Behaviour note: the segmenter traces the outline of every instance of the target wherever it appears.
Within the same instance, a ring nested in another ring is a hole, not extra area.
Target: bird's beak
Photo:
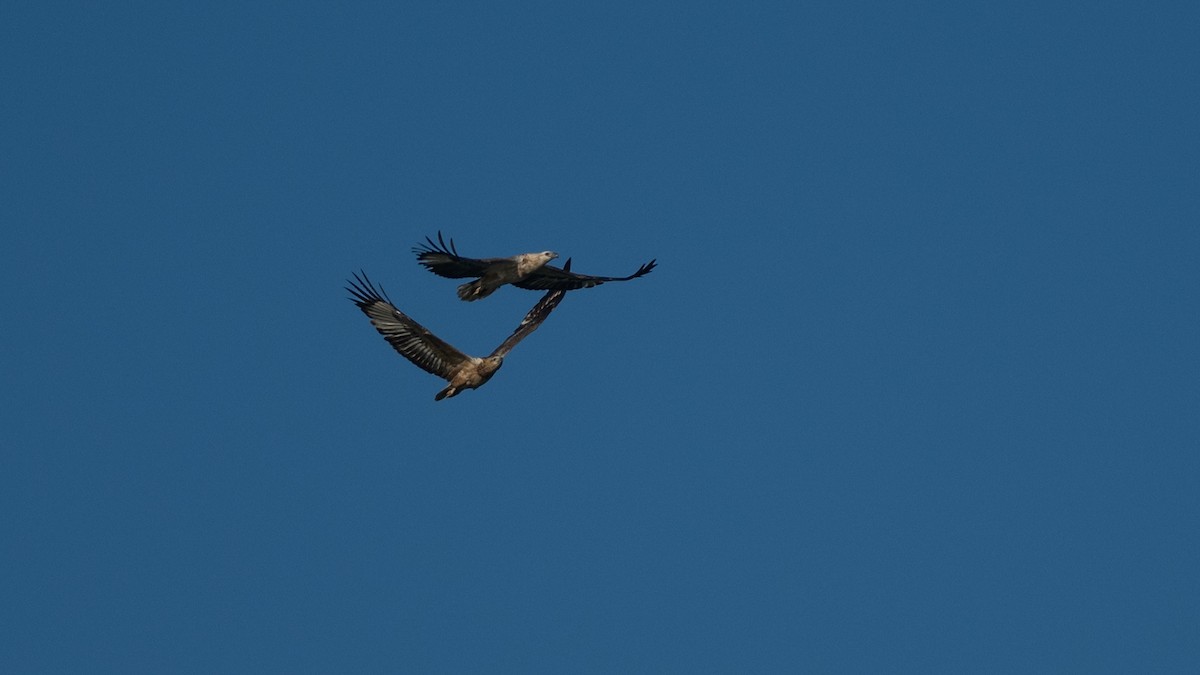
[[[559,256],[559,254],[555,252],[550,252],[550,258],[553,259],[558,258]]]

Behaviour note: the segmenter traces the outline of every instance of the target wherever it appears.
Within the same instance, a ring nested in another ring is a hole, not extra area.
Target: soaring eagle
[[[458,296],[465,301],[473,301],[486,297],[503,285],[510,284],[523,289],[548,291],[553,290],[566,291],[593,287],[611,281],[626,281],[646,275],[656,267],[656,259],[644,264],[634,273],[625,277],[592,276],[570,272],[570,258],[562,269],[546,263],[559,256],[556,252],[525,253],[506,258],[492,258],[478,259],[462,257],[458,254],[452,237],[448,246],[439,231],[437,242],[426,236],[426,242],[413,248],[419,263],[435,274],[448,278],[477,278],[458,287]]]
[[[464,390],[478,388],[487,382],[503,364],[504,357],[523,339],[536,330],[563,298],[565,291],[555,290],[546,293],[525,316],[517,328],[489,356],[482,358],[467,355],[442,340],[396,308],[382,290],[376,290],[364,273],[355,275],[355,280],[345,289],[352,295],[351,299],[367,316],[380,334],[392,345],[395,350],[419,368],[447,380],[450,384],[435,395],[435,400],[452,397]]]

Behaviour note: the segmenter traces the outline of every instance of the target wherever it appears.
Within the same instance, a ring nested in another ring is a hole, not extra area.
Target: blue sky
[[[0,22],[0,256],[3,573],[0,577],[0,664],[6,672],[1195,672],[1200,659],[1200,380],[1197,254],[1200,250],[1200,12],[1193,3],[563,3],[37,3],[10,3]],[[572,293],[486,387],[435,404],[441,382],[397,357],[346,298],[344,279],[364,269],[402,309],[466,353],[488,354],[539,296],[510,287],[474,304],[416,265],[409,248],[440,229],[478,257],[553,248],[586,273],[627,274],[652,257],[661,266],[645,279]]]

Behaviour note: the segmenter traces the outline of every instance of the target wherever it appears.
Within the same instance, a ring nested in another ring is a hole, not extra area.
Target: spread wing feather
[[[530,290],[574,290],[594,287],[606,282],[631,280],[649,274],[656,266],[656,259],[642,265],[635,273],[628,276],[622,277],[594,276],[570,272],[569,265],[564,265],[563,269],[549,265],[543,266],[524,279],[513,283],[517,287]]]
[[[448,246],[439,230],[436,242],[427,235],[426,243],[413,247],[413,252],[417,254],[418,261],[430,271],[440,276],[448,278],[471,278],[484,276],[495,264],[513,264],[509,258],[496,258],[476,259],[459,256],[452,237]]]
[[[346,288],[355,303],[368,317],[379,333],[392,345],[395,350],[419,368],[445,379],[450,379],[461,364],[470,358],[433,334],[428,330],[396,308],[384,292],[375,288],[363,272],[355,275],[355,281],[347,281],[351,285]]]
[[[564,297],[565,291],[556,290],[546,293],[525,316],[519,325],[505,341],[492,352],[491,356],[497,356],[504,357],[522,340],[537,329],[547,318]]]

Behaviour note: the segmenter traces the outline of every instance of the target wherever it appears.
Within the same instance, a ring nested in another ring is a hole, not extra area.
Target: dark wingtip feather
[[[453,240],[451,237],[451,243],[450,247],[447,247],[441,231],[439,230],[437,234],[439,244],[441,245],[441,249],[445,252],[450,252],[453,248]]]
[[[377,290],[363,270],[354,274],[354,280],[346,280],[349,285],[344,289],[351,294],[350,298],[358,307],[362,308],[376,302],[392,303],[381,285]]]
[[[657,265],[656,259],[652,259],[651,261],[641,266],[634,276],[637,277],[643,276],[651,272]]]
[[[438,253],[448,255],[454,257],[461,257],[457,251],[453,238],[451,238],[448,246],[440,229],[437,233],[437,242],[427,235],[424,243],[413,246],[412,251],[417,254],[418,260],[424,261],[424,257],[430,254]]]

